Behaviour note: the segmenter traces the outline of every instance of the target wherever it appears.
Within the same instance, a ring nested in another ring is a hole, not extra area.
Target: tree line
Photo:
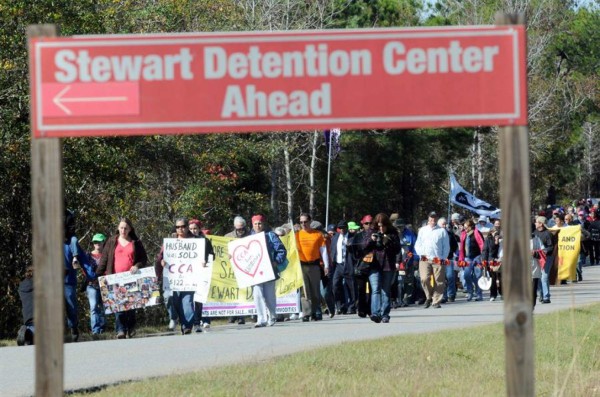
[[[5,300],[0,307],[0,337],[14,336],[20,322],[20,304],[16,288],[31,260],[30,151],[28,60],[25,31],[29,24],[50,23],[58,25],[60,35],[177,32],[316,29],[493,24],[496,11],[525,12],[528,17],[528,76],[530,125],[531,199],[534,206],[545,204],[548,186],[555,186],[559,203],[579,198],[600,196],[600,121],[600,5],[598,1],[550,0],[449,0],[433,2],[421,0],[315,0],[116,0],[41,0],[33,3],[23,0],[0,0],[0,133],[0,223],[4,237],[0,242],[4,255],[0,256],[0,294]],[[306,211],[324,223],[328,156],[322,130],[257,134],[222,134],[70,139],[63,139],[64,206],[76,212],[77,232],[85,248],[91,249],[90,238],[95,233],[114,234],[120,216],[131,217],[151,256],[159,251],[162,240],[169,233],[176,215],[200,219],[214,235],[230,231],[234,215],[248,216],[258,212],[266,214],[271,224],[280,225]],[[487,202],[499,204],[497,127],[439,129],[342,131],[339,154],[332,163],[329,208],[330,224],[342,219],[356,220],[366,213],[397,212],[412,223],[420,222],[429,210],[444,212],[448,206],[448,172],[453,171],[463,186]]]

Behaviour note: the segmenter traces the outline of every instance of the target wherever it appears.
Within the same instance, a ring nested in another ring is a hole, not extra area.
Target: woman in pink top
[[[135,273],[141,268],[147,266],[147,255],[143,245],[136,234],[132,224],[130,220],[126,218],[121,218],[118,228],[118,233],[108,239],[104,248],[98,269],[98,275],[107,275],[117,273],[128,272]],[[115,321],[117,336],[118,339],[124,339],[126,335],[130,338],[135,335],[135,310],[129,310],[115,313]]]

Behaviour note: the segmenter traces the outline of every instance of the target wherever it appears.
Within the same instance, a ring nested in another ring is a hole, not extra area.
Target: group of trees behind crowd
[[[0,0],[0,127],[0,225],[4,238],[0,240],[0,296],[5,297],[0,309],[0,338],[15,334],[20,319],[17,285],[31,259],[30,158],[29,95],[25,28],[30,24],[55,23],[61,35],[204,31],[273,30],[493,24],[496,11],[525,12],[528,17],[528,67],[532,204],[544,204],[549,185],[555,186],[558,201],[600,195],[600,78],[600,3],[596,0],[446,0],[437,2],[421,0],[286,0],[82,0],[74,2],[67,0]],[[233,216],[264,212],[272,224],[280,224],[306,210],[317,220],[325,221],[327,159],[322,130],[257,134],[229,134],[111,138],[63,139],[65,203],[77,216],[77,234],[88,249],[93,232],[113,233],[120,215],[131,217],[151,256],[158,252],[163,237],[167,235],[176,216],[199,217],[213,234],[223,234],[231,228]],[[448,170],[454,171],[462,185],[487,202],[498,204],[497,128],[447,128],[449,129],[342,131],[341,151],[332,164],[330,221],[358,219],[364,213],[397,212],[412,222],[420,221],[429,210],[443,211],[448,205]]]

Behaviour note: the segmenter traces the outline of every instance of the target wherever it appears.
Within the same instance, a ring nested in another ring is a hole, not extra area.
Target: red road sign
[[[525,32],[522,26],[468,27],[272,32],[63,37],[30,39],[32,118],[35,137],[50,137],[295,130],[337,126],[341,128],[404,128],[493,125],[527,125]]]

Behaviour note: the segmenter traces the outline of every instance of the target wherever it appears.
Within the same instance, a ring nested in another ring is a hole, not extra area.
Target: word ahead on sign
[[[280,32],[261,32],[127,36],[100,36],[32,39],[29,44],[33,109],[34,137],[52,137],[292,130],[318,128],[334,125],[343,128],[399,128],[488,125],[526,125],[526,106],[525,35],[523,26],[411,29],[389,29]]]

